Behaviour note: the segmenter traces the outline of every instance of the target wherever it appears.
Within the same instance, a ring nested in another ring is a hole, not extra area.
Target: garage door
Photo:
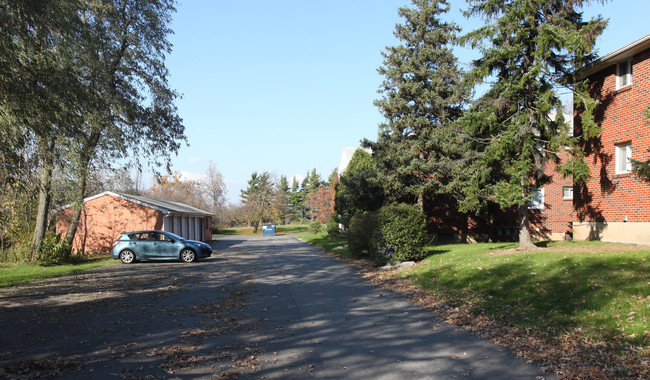
[[[195,233],[195,228],[194,217],[189,217],[188,220],[189,229],[188,230],[188,238],[191,240],[196,240]]]

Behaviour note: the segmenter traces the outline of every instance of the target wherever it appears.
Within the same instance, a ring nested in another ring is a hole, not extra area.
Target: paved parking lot
[[[26,285],[0,289],[0,377],[23,378],[63,377],[72,379],[105,378],[256,378],[277,379],[314,377],[331,379],[476,378],[486,379],[555,377],[540,372],[538,367],[508,355],[506,348],[486,342],[438,321],[434,316],[396,295],[375,288],[355,274],[354,270],[323,254],[319,250],[292,237],[226,237],[215,243],[216,253],[210,258],[193,264],[149,262],[112,266]]]

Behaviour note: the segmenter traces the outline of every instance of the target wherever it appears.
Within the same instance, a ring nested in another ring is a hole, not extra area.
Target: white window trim
[[[563,198],[564,199],[573,199],[573,186],[563,186],[562,192]],[[566,191],[569,190],[570,194],[569,196],[566,195]]]
[[[615,174],[626,174],[631,172],[632,144],[631,142],[627,142],[623,143],[617,144],[615,146],[616,150],[615,155]]]
[[[531,189],[531,193],[533,193],[533,197],[530,199],[529,204],[529,209],[544,209],[545,201],[545,187],[539,188],[532,187]]]
[[[616,69],[616,88],[617,90],[628,86],[632,84],[633,73],[632,72],[632,59],[626,61],[618,63]],[[621,74],[621,68],[624,64],[627,68],[627,72],[625,75],[626,79],[626,83],[624,85],[622,84],[623,80],[623,76]]]

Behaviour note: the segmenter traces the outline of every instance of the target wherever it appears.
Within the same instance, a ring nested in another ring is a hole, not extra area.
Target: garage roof
[[[124,199],[165,213],[165,214],[203,216],[212,216],[215,214],[181,203],[175,202],[128,194],[119,193],[110,191],[107,191],[84,199],[84,203],[94,199],[96,199],[106,195],[110,195]],[[62,209],[70,207],[73,205],[66,205]]]

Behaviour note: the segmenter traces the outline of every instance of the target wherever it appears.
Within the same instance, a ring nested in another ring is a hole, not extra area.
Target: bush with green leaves
[[[364,212],[353,216],[350,220],[348,230],[348,241],[350,252],[356,255],[363,256],[371,256],[374,244],[373,243],[373,238],[376,233],[378,222],[377,212]]]
[[[42,241],[38,249],[39,257],[39,261],[49,265],[54,265],[63,264],[69,262],[71,258],[71,247],[63,242],[63,240],[57,235],[51,232],[48,232]]]
[[[328,236],[337,237],[339,237],[341,234],[340,226],[338,221],[333,217],[327,222],[326,229]]]
[[[308,229],[310,233],[315,234],[322,232],[323,228],[323,227],[321,223],[317,221],[314,221],[309,224]]]
[[[379,263],[388,263],[392,264],[400,262],[421,260],[424,256],[423,248],[426,242],[426,222],[425,215],[417,206],[413,205],[400,204],[396,205],[385,206],[380,209],[377,216],[378,220],[377,227],[372,239],[373,246],[371,251],[373,255],[373,259]]]

